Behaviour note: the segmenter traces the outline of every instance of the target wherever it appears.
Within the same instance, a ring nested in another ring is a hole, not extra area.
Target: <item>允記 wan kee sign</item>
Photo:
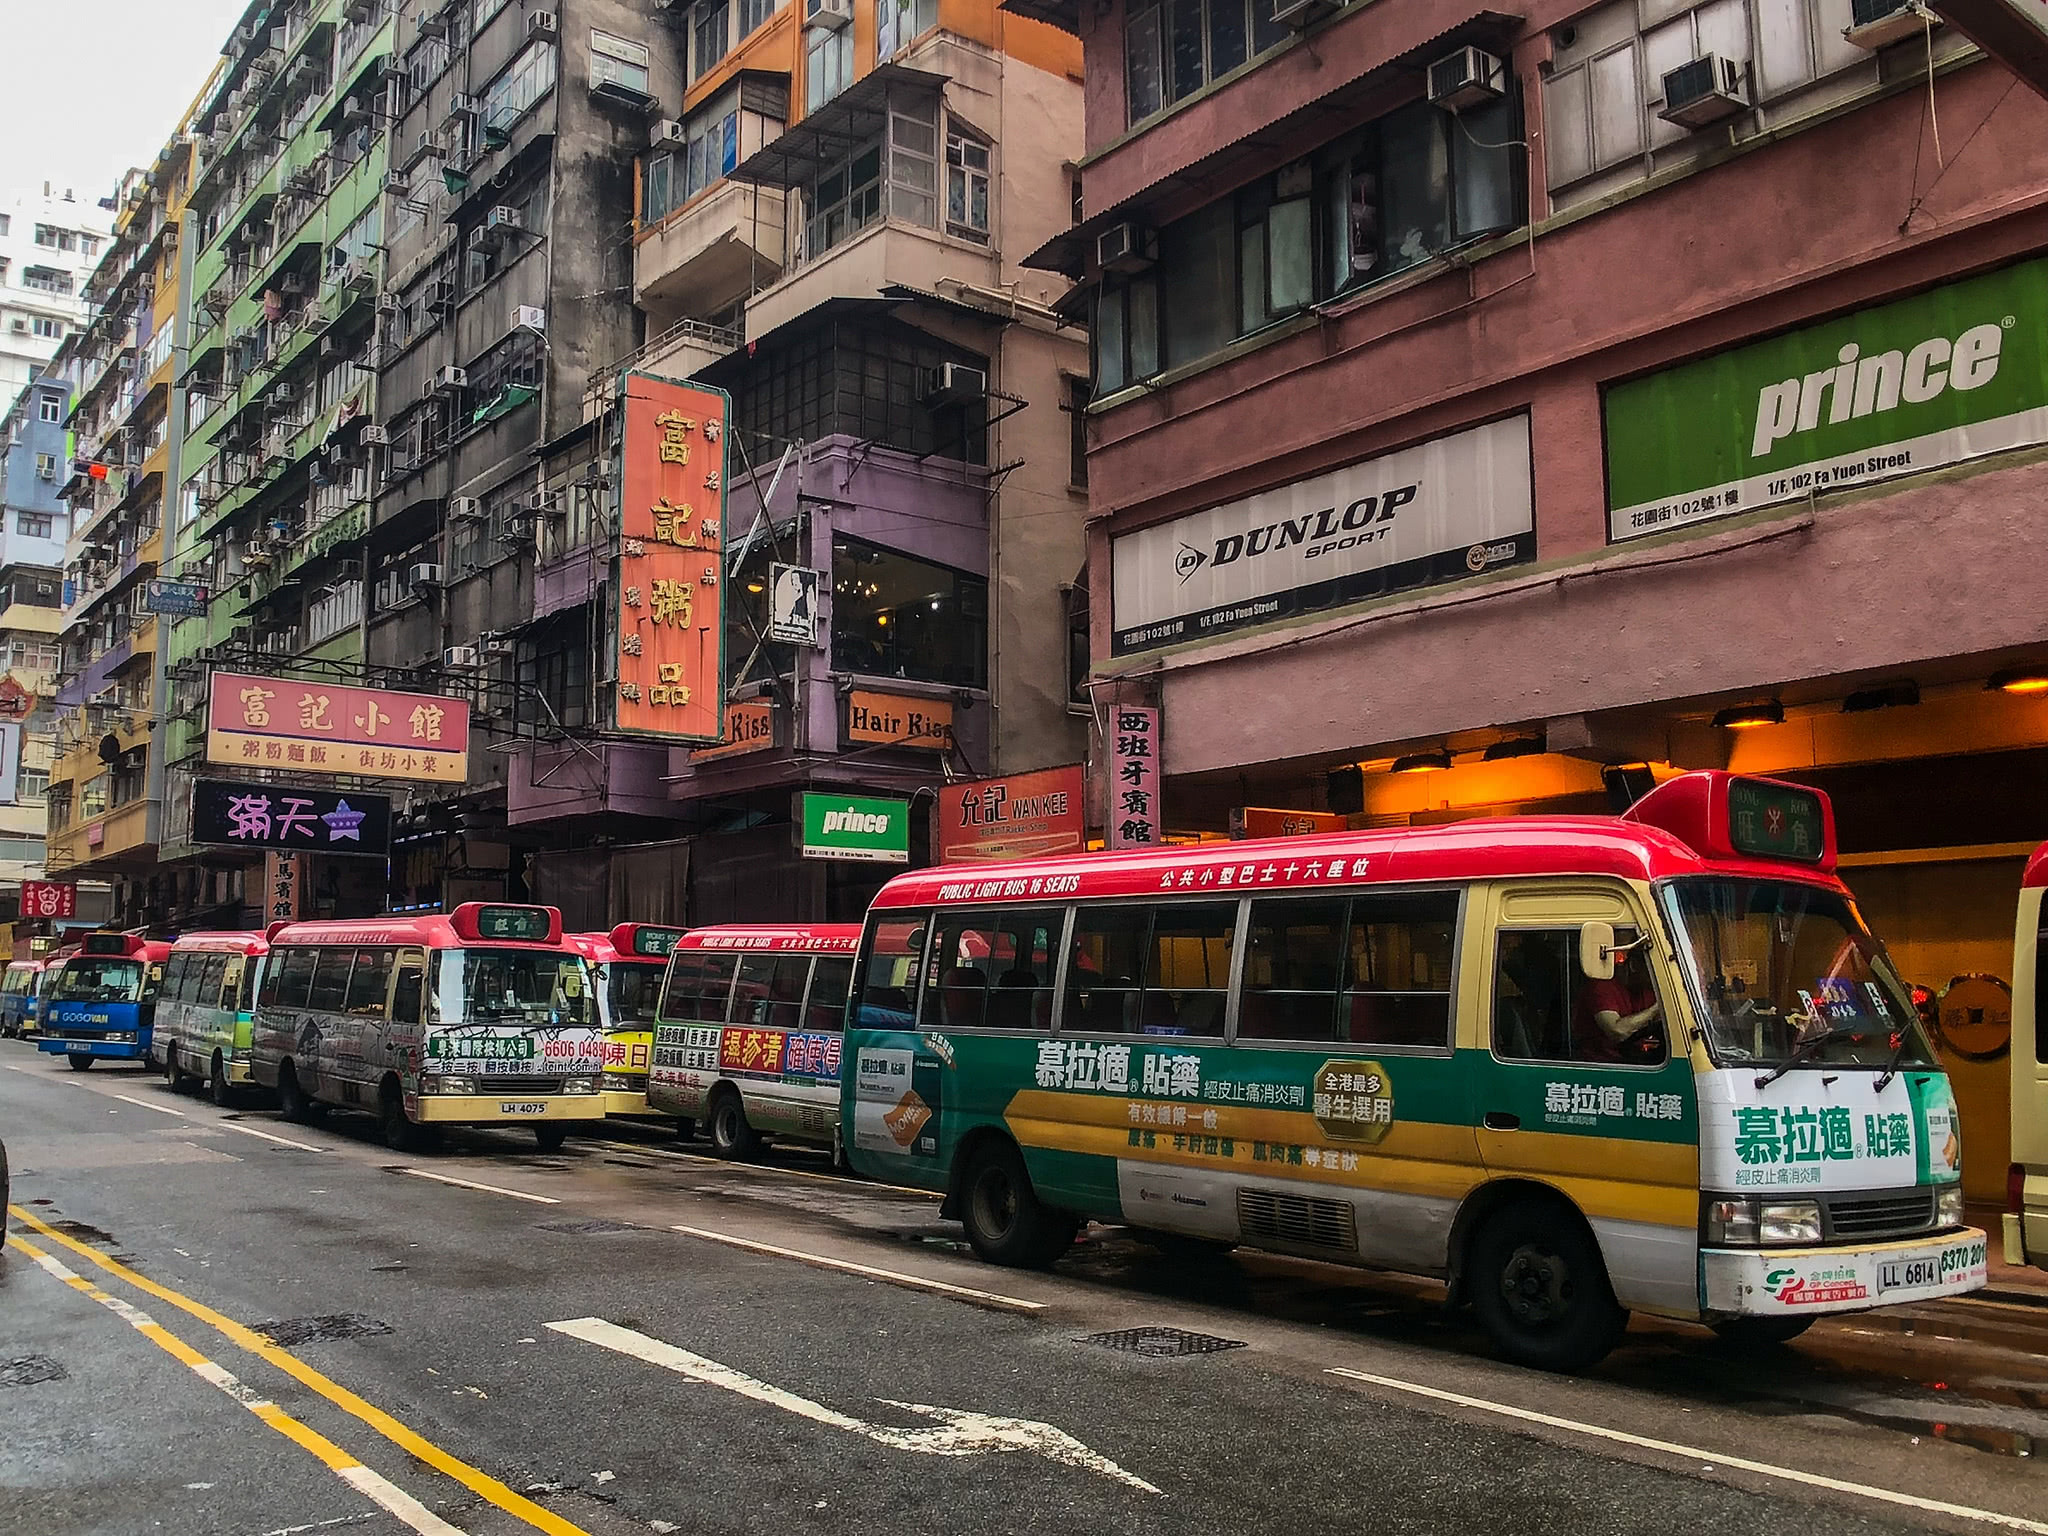
[[[469,704],[444,696],[339,686],[217,671],[211,675],[206,761],[224,766],[460,784],[468,779]]]
[[[716,744],[724,737],[724,554],[728,399],[718,390],[629,373],[620,380],[623,461],[620,485],[614,720],[618,730],[680,742]]]

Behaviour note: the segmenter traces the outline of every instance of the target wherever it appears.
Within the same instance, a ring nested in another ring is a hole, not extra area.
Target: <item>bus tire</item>
[[[420,1150],[424,1140],[419,1127],[407,1116],[400,1087],[395,1079],[387,1078],[380,1088],[378,1104],[378,1119],[383,1141],[388,1150],[407,1154]]]
[[[1573,1374],[1593,1367],[1611,1351],[1625,1330],[1627,1315],[1615,1300],[1593,1235],[1576,1216],[1549,1202],[1518,1201],[1493,1212],[1473,1236],[1469,1250],[1466,1290],[1481,1322],[1501,1354],[1520,1365]]]
[[[534,1126],[536,1140],[541,1151],[545,1153],[559,1152],[565,1144],[568,1136],[568,1127],[561,1124],[540,1123]]]
[[[288,1058],[279,1065],[276,1090],[280,1111],[285,1119],[294,1123],[307,1124],[313,1120],[313,1106],[298,1082],[293,1064]]]
[[[173,1043],[165,1047],[163,1066],[162,1070],[167,1087],[174,1093],[183,1090],[183,1074],[177,1063],[177,1045]]]
[[[962,1182],[962,1217],[971,1246],[982,1260],[1007,1267],[1047,1268],[1072,1245],[1077,1225],[1072,1217],[1044,1206],[1037,1197],[1019,1150],[1006,1139],[990,1142],[978,1151]]]
[[[737,1090],[727,1087],[715,1092],[709,1111],[709,1135],[715,1155],[728,1160],[747,1160],[758,1156],[762,1149],[762,1139],[748,1121],[742,1099]]]
[[[90,1055],[82,1054],[67,1054],[67,1061],[71,1070],[78,1072],[90,1070],[97,1059]]]
[[[209,1099],[217,1107],[225,1109],[235,1107],[237,1095],[228,1078],[223,1054],[217,1050],[213,1055],[208,1082]]]
[[[1729,1318],[1712,1324],[1713,1330],[1725,1344],[1740,1352],[1763,1352],[1786,1345],[1809,1329],[1816,1319],[1809,1317],[1779,1316]]]

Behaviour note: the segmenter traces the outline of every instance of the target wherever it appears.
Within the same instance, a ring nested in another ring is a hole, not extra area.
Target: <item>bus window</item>
[[[988,970],[1000,942],[1000,934],[991,921],[993,914],[971,914],[942,914],[933,931],[924,969],[919,1024],[924,1029],[980,1028],[984,1023],[988,986]]]
[[[347,991],[345,1009],[352,1015],[377,1018],[385,1017],[387,989],[396,952],[390,948],[364,948],[356,951]]]
[[[798,1029],[799,1008],[811,962],[809,955],[793,954],[747,954],[741,957],[731,1021],[784,1030]]]
[[[1657,995],[1641,947],[1618,956],[1612,981],[1589,981],[1580,969],[1578,927],[1502,932],[1498,942],[1493,1029],[1495,1054],[1505,1059],[1644,1065],[1662,1063],[1666,1050]],[[1616,927],[1616,945],[1630,945],[1638,936],[1634,929]]]
[[[1134,1030],[1144,971],[1144,952],[1150,924],[1151,910],[1135,903],[1110,906],[1082,907],[1076,911],[1064,1029],[1092,1033],[1125,1033]]]
[[[425,987],[425,956],[417,951],[407,951],[400,955],[397,964],[397,977],[392,996],[391,1015],[394,1022],[409,1024],[421,1024]]]
[[[913,1020],[915,994],[918,982],[918,963],[926,936],[926,918],[921,915],[909,920],[880,921],[873,926],[865,952],[858,1020],[862,1026],[878,1028],[909,1027]]]
[[[430,993],[434,1023],[445,1027],[463,1023],[523,1027],[586,1027],[595,1022],[595,1007],[584,961],[575,954],[535,949],[466,949],[438,952],[435,981]]]
[[[839,1033],[842,1029],[853,964],[851,957],[820,957],[815,964],[806,1006],[806,1030],[813,1032]]]
[[[657,996],[663,983],[664,967],[658,963],[611,961],[605,968],[612,1023],[616,1026],[650,1023],[654,1018]]]
[[[940,921],[925,976],[923,1016],[927,1028],[993,1028],[1026,1030],[1050,1027],[1053,959],[1064,924],[1064,908],[1049,908],[957,916]]]
[[[257,1005],[257,994],[260,987],[268,987],[267,977],[273,967],[268,956],[258,956],[245,960],[243,964],[239,992],[235,1005],[240,1012],[251,1012]]]
[[[240,1000],[244,975],[251,962],[239,955],[226,956],[226,964],[217,989],[217,1007],[223,1011],[236,1011]],[[208,999],[208,1007],[216,1006],[214,999]]]
[[[262,1005],[290,1009],[306,1008],[317,951],[295,946],[273,957],[265,987],[266,996]]]
[[[166,964],[162,989],[164,1001],[183,1001],[182,989],[189,965],[194,957],[184,953],[176,953],[171,956]]]
[[[1237,903],[1165,904],[1155,909],[1140,1022],[1140,1033],[1222,1037]]]
[[[660,1017],[671,1020],[701,1020],[722,1021],[725,1017],[737,959],[735,954],[696,950],[677,950],[674,955],[659,1010]]]
[[[1349,903],[1342,897],[1314,897],[1303,899],[1261,899],[1252,904],[1238,1028],[1238,1038],[1329,1043],[1337,1037],[1337,1008]]]
[[[323,1012],[341,1012],[346,999],[348,978],[353,952],[344,948],[317,950],[318,962],[313,974],[307,1005],[311,1010]]]
[[[211,1010],[216,1006],[227,964],[227,955],[217,953],[205,957],[203,968],[195,965],[192,970],[198,972],[197,983],[193,988],[193,1000],[203,1008]]]
[[[134,1001],[142,988],[143,968],[141,961],[124,957],[79,955],[67,962],[50,994],[52,1001],[97,1003]]]
[[[1357,1043],[1449,1049],[1451,1042],[1451,977],[1460,895],[1453,891],[1360,894],[1351,904],[1339,1038]]]

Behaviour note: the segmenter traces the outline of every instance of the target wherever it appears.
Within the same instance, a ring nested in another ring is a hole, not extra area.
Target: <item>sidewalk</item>
[[[1965,1299],[1981,1299],[2048,1307],[2048,1271],[2034,1266],[2016,1266],[2003,1263],[2003,1231],[2000,1208],[1973,1205],[1966,1213],[1966,1220],[1988,1233],[1988,1286]]]

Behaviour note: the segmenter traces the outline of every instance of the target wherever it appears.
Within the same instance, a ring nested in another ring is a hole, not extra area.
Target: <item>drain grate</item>
[[[1083,1337],[1077,1341],[1152,1358],[1164,1358],[1213,1353],[1246,1347],[1245,1342],[1171,1327],[1144,1327],[1100,1333]]]
[[[334,1341],[391,1334],[393,1330],[387,1323],[361,1314],[334,1314],[329,1315],[268,1322],[254,1325],[254,1331],[266,1336],[279,1347],[292,1348],[308,1343]]]
[[[0,1386],[27,1386],[68,1379],[68,1371],[55,1360],[40,1354],[30,1354],[0,1362]]]
[[[634,1223],[605,1219],[574,1220],[540,1224],[540,1229],[570,1235],[598,1235],[649,1230]]]

